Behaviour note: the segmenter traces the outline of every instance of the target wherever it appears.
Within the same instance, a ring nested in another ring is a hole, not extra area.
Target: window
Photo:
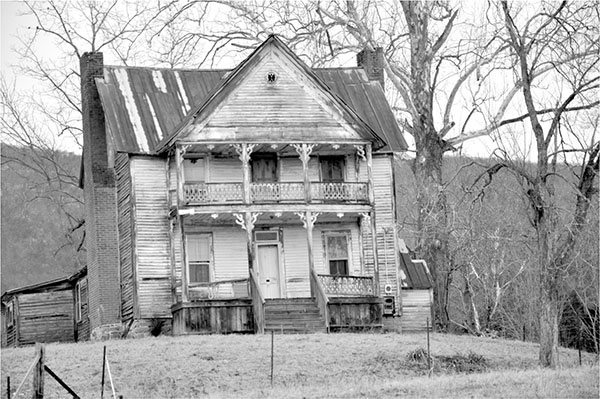
[[[204,158],[187,158],[183,160],[184,176],[184,182],[192,184],[197,183],[201,183],[205,182],[205,177],[206,167]]]
[[[277,182],[277,161],[276,154],[272,153],[258,153],[252,155],[251,164],[252,178],[252,182]]]
[[[76,282],[75,291],[75,318],[76,322],[80,322],[82,318],[82,302],[81,285],[81,281]]]
[[[329,273],[332,275],[349,275],[349,238],[347,232],[324,232],[324,238],[326,259],[329,269]]]
[[[212,238],[210,234],[193,234],[187,236],[187,252],[189,276],[189,283],[206,283],[211,281],[210,275],[212,259],[211,252]]]
[[[6,306],[6,326],[12,326],[14,323],[14,313],[13,302],[9,302]]]
[[[323,182],[344,182],[345,158],[342,156],[328,156],[326,157],[320,157],[321,174],[321,178]]]

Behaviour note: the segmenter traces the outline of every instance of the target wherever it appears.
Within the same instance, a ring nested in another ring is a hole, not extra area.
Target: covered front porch
[[[368,213],[326,213],[305,211],[301,212],[227,213],[217,215],[200,214],[180,216],[174,226],[173,240],[175,249],[181,244],[181,251],[174,251],[174,258],[181,258],[179,270],[175,270],[176,285],[172,309],[174,334],[236,333],[262,333],[270,329],[283,332],[286,327],[301,332],[305,325],[322,326],[323,331],[336,331],[351,328],[377,328],[381,326],[382,302],[379,293],[376,264],[370,239],[371,220]]]

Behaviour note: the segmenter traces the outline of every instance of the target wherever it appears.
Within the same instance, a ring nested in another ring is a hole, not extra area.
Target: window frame
[[[183,178],[185,184],[203,184],[207,183],[209,178],[208,167],[208,157],[201,155],[197,155],[195,156],[187,156],[183,158],[182,166],[183,170]],[[194,164],[200,162],[203,164],[204,172],[203,180],[190,180],[186,179],[186,166],[187,162]]]
[[[250,160],[250,183],[276,183],[280,181],[280,160],[277,153],[267,152],[258,152],[252,154]],[[274,177],[274,181],[266,180],[261,180],[259,181],[255,180],[254,168],[255,163],[261,160],[273,160],[275,165]]]
[[[6,319],[6,327],[11,327],[15,325],[14,304],[12,300],[6,304],[6,311],[5,315]]]
[[[185,240],[186,250],[186,260],[187,280],[188,287],[201,286],[209,284],[215,281],[214,270],[214,256],[213,237],[212,232],[191,232],[186,234]],[[189,256],[189,240],[193,237],[204,237],[208,238],[209,250],[208,261],[192,261]],[[191,266],[195,266],[197,264],[204,264],[208,262],[208,281],[202,282],[191,282]]]
[[[329,183],[341,183],[346,182],[348,177],[347,174],[347,157],[343,155],[324,155],[319,157],[319,172],[320,182]],[[342,175],[341,180],[325,180],[324,170],[323,172],[324,161],[330,161],[336,159],[341,161],[341,167]]]
[[[352,235],[350,230],[330,230],[326,231],[322,231],[323,251],[324,253],[323,258],[325,261],[324,267],[326,268],[327,274],[331,275],[331,266],[330,261],[346,260],[347,268],[347,274],[344,275],[340,274],[335,276],[351,276],[352,266],[353,266],[352,257],[352,241],[351,239]],[[347,258],[333,258],[335,259],[330,258],[328,242],[328,237],[339,237],[342,236],[346,238],[346,244]]]
[[[77,281],[75,285],[75,319],[76,322],[80,322],[82,317],[81,306],[81,286],[80,281]]]

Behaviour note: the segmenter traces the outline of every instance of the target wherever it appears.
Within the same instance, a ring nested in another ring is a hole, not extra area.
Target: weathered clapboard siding
[[[324,233],[329,232],[350,232],[349,241],[348,243],[350,256],[348,270],[351,275],[364,275],[361,264],[360,255],[360,250],[359,230],[357,225],[344,223],[345,224],[332,224],[322,225],[316,224],[313,233],[313,246],[315,266],[317,273],[322,274],[330,274],[329,266],[326,263],[325,244]]]
[[[354,130],[345,126],[341,114],[331,108],[330,102],[316,85],[305,77],[303,73],[286,58],[271,51],[265,51],[257,62],[237,87],[232,90],[228,97],[211,115],[206,126],[201,129],[189,129],[193,132],[186,140],[206,139],[211,140],[244,140],[260,137],[268,137],[275,140],[296,139],[311,137],[321,139],[362,139]],[[274,85],[267,82],[267,73],[276,73],[277,81]]]
[[[121,312],[123,321],[127,321],[133,318],[134,300],[134,291],[135,287],[133,265],[132,228],[133,223],[131,210],[132,206],[131,199],[131,178],[129,157],[128,154],[118,153],[115,162],[115,170],[117,178],[117,200],[118,222],[119,246],[121,289]]]
[[[213,231],[213,246],[215,265],[215,281],[249,278],[247,248],[245,231],[236,226],[232,227],[215,228]]]
[[[209,334],[214,333],[218,334],[233,333],[254,333],[254,326],[251,300],[220,300],[218,301],[199,301],[191,303],[178,303],[172,307],[173,317],[173,335],[199,334]]]
[[[427,317],[431,320],[432,291],[430,290],[402,289],[402,303],[403,305],[401,318],[400,318],[402,329],[407,331],[416,330],[426,330]]]
[[[81,318],[78,322],[76,319],[75,341],[82,341],[89,340],[90,333],[89,318],[88,293],[88,287],[87,278],[85,277],[79,280],[81,296]]]
[[[32,344],[36,342],[66,342],[74,340],[74,329],[73,322],[74,318],[73,297],[72,289],[52,292],[25,294],[20,295],[18,299],[19,303],[18,321],[19,331],[18,344],[23,345]]]
[[[303,167],[302,163],[298,157],[284,157],[280,159],[279,170],[280,176],[279,180],[282,182],[303,182]],[[319,166],[317,158],[312,157],[309,161],[309,179],[312,181],[319,181]]]
[[[170,156],[168,163],[168,179],[169,201],[169,205],[173,207],[177,205],[177,180],[178,178],[177,173],[177,169],[176,160],[174,156]]]
[[[16,320],[10,325],[8,325],[7,314],[7,308],[3,302],[2,311],[2,338],[1,343],[2,347],[11,347],[16,346],[17,342],[17,334],[18,330],[17,327]],[[14,298],[10,301],[13,305],[13,313],[17,312],[18,303]]]
[[[168,211],[167,186],[167,173],[166,160],[162,158],[143,156],[132,156],[130,160],[133,186],[135,239],[134,238],[135,273],[137,288],[137,302],[140,318],[163,317],[170,317],[171,295],[171,263]]]
[[[211,158],[209,162],[209,181],[212,182],[222,183],[239,182],[243,182],[242,162],[237,158]]]

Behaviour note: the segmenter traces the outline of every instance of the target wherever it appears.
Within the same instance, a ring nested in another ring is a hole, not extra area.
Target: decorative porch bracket
[[[256,146],[256,144],[241,143],[243,144],[232,144],[239,157],[242,162],[243,170],[243,179],[244,201],[245,204],[250,204],[251,200],[250,189],[250,161],[252,152]]]
[[[245,214],[235,213],[233,214],[236,219],[235,223],[241,226],[242,229],[246,231],[247,243],[248,265],[249,269],[253,269],[255,261],[255,254],[253,240],[253,232],[257,218],[263,213],[257,212],[246,212]]]
[[[365,163],[367,160],[365,152],[365,149],[363,145],[354,145],[357,151],[357,154]]]
[[[310,155],[312,151],[316,144],[308,144],[305,143],[301,144],[290,144],[296,151],[299,155],[301,161],[303,165],[304,186],[305,192],[305,201],[310,204],[311,200],[311,191],[309,175],[309,167]]]

